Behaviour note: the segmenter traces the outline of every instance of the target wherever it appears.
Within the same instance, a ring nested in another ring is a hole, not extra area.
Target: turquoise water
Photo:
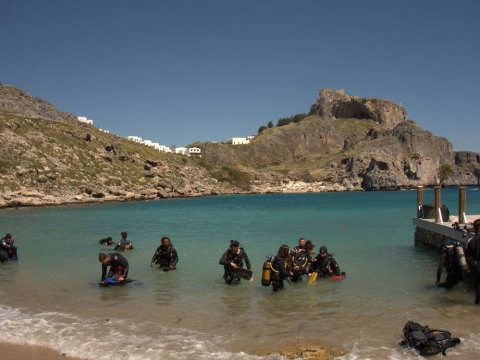
[[[461,347],[449,352],[449,356],[474,359],[480,350],[480,323],[470,284],[461,284],[449,292],[433,287],[438,259],[436,252],[414,247],[412,218],[415,214],[416,191],[395,192],[228,196],[35,209],[8,210],[0,212],[0,232],[13,232],[19,251],[19,262],[0,265],[0,340],[45,345],[76,356],[94,359],[196,359],[251,359],[257,349],[270,349],[280,342],[304,339],[342,348],[347,352],[345,359],[415,358],[415,353],[397,347],[403,325],[409,319],[450,330],[464,340]],[[320,281],[310,286],[305,282],[291,286],[276,294],[260,285],[261,267],[266,255],[275,254],[281,244],[296,245],[299,236],[311,239],[317,247],[326,245],[348,275],[342,282]],[[127,231],[136,249],[125,253],[130,263],[129,276],[136,281],[125,287],[104,289],[97,286],[101,271],[97,252],[109,250],[97,244],[100,238],[111,236],[118,240],[120,231]],[[227,288],[222,280],[223,268],[217,262],[228,246],[231,238],[239,240],[252,261],[254,281]],[[169,236],[180,254],[177,271],[167,273],[149,267],[150,259],[162,236]],[[480,191],[468,191],[468,214],[480,214]],[[458,196],[456,190],[443,190],[442,201],[456,214]],[[433,198],[432,191],[425,191],[426,202]]]

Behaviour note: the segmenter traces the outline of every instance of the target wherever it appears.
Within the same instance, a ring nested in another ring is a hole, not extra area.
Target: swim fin
[[[311,284],[315,282],[317,278],[318,274],[318,272],[312,272],[308,282],[308,284]]]

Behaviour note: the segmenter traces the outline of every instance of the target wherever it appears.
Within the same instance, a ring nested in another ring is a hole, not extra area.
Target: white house
[[[88,117],[78,116],[77,119],[78,121],[86,124],[93,125],[93,120],[86,118]]]
[[[253,140],[254,138],[255,140],[255,135],[250,135],[252,136],[247,136],[246,138],[249,142]]]
[[[159,151],[161,151],[166,153],[170,153],[172,152],[171,148],[164,145],[160,145]]]
[[[244,137],[234,137],[228,140],[229,145],[230,144],[235,145],[247,144],[251,141]]]
[[[108,134],[111,132],[108,130],[99,128],[99,132],[100,131],[104,133]]]
[[[128,136],[127,139],[133,141],[137,143],[142,143],[143,139],[141,137],[135,136]]]
[[[188,150],[186,147],[178,147],[175,149],[175,153],[178,154],[184,155],[188,156],[189,155]]]
[[[197,147],[190,147],[192,148],[188,148],[188,155],[191,156],[201,156],[201,149]]]

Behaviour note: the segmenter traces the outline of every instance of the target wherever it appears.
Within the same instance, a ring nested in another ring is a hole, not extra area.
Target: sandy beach
[[[0,352],[2,360],[68,360],[68,359],[72,360],[77,359],[70,357],[66,356],[59,353],[54,350],[45,347],[37,346],[33,346],[12,344],[3,342],[0,342]]]

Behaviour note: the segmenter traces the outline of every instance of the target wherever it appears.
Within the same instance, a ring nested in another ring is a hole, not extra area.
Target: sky
[[[230,138],[256,134],[260,126],[294,114],[308,112],[322,88],[343,89],[350,95],[383,98],[405,106],[408,118],[416,120],[419,126],[451,141],[454,149],[480,152],[480,123],[476,109],[480,101],[480,1],[407,0],[192,0],[151,1],[101,0],[0,0],[0,82],[13,85],[50,102],[62,110],[93,119],[96,126],[124,136],[135,135],[166,145],[182,146],[198,141],[225,141]]]

